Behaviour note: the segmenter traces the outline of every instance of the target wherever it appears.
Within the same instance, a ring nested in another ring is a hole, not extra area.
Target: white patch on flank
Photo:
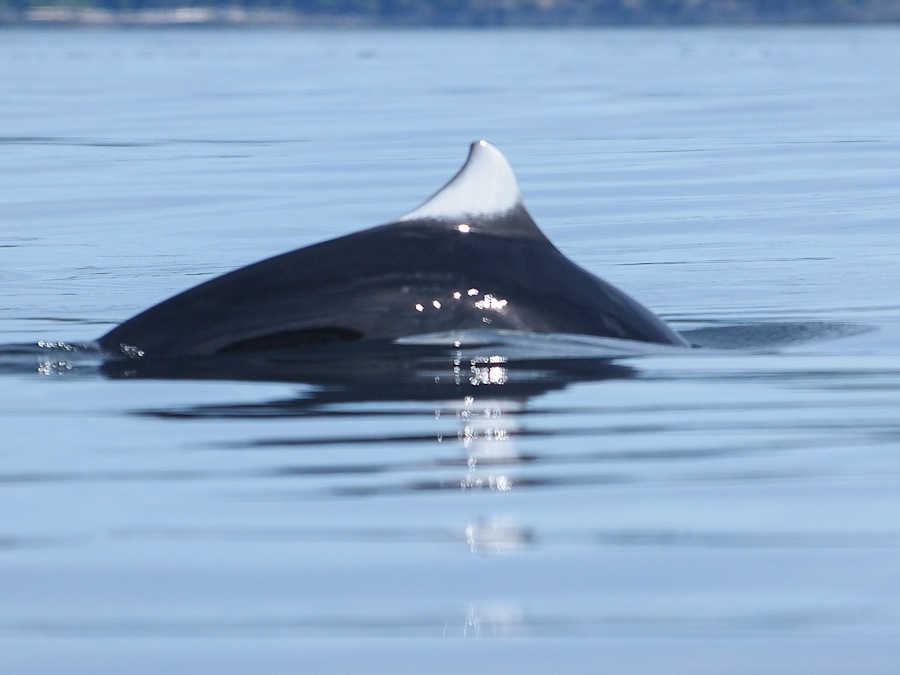
[[[398,219],[402,221],[423,219],[460,220],[464,226],[471,216],[480,216],[505,213],[513,209],[522,199],[513,170],[504,155],[494,146],[483,140],[472,144],[466,163],[455,177],[420,207]],[[464,232],[471,228],[459,226],[459,231]]]

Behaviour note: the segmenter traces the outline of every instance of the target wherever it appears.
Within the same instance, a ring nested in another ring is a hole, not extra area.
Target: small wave
[[[0,345],[0,376],[56,376],[80,374],[96,375],[103,356],[96,346],[89,344],[74,344],[61,341],[40,341],[33,343],[25,343]]]
[[[477,389],[481,394],[489,387],[510,397],[526,398],[581,382],[634,377],[642,357],[696,355],[698,351],[675,346],[572,334],[540,334],[514,331],[474,330],[412,336],[395,341],[329,345],[301,351],[279,350],[202,357],[147,358],[129,359],[104,355],[95,344],[54,341],[0,345],[0,375],[101,376],[113,379],[225,380],[301,383],[316,386],[316,402],[375,400],[435,400]],[[705,326],[681,331],[693,346],[714,353],[724,350],[773,351],[788,346],[857,335],[870,329],[857,324],[830,322],[759,322]]]
[[[708,349],[735,350],[771,350],[810,342],[832,340],[861,334],[870,331],[870,327],[858,324],[821,321],[791,322],[752,321],[748,322],[712,324],[707,326],[679,331],[693,346]]]

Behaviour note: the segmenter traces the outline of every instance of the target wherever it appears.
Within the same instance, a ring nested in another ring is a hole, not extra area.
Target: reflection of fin
[[[285,350],[301,351],[326,344],[366,341],[390,341],[406,336],[485,328],[536,333],[569,333],[684,346],[684,341],[651,312],[613,286],[575,265],[549,242],[524,207],[512,168],[499,150],[483,140],[472,144],[466,163],[453,179],[420,207],[396,221],[261,261],[208,281],[171,298],[121,324],[98,340],[106,351],[130,357],[191,356]]]

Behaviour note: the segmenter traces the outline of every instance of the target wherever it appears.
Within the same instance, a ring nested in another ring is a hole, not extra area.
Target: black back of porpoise
[[[611,285],[571,262],[543,235],[522,204],[513,177],[513,189],[500,180],[484,206],[466,204],[471,192],[481,190],[497,170],[503,174],[505,160],[494,147],[483,142],[474,144],[468,161],[458,175],[421,208],[393,223],[327,241],[252,264],[199,285],[146,310],[107,333],[98,341],[107,352],[132,356],[190,356],[272,349],[300,349],[337,341],[384,340],[429,333],[482,328],[505,329],[543,333],[572,333],[684,346],[684,340],[647,309]],[[512,192],[495,197],[500,188]]]

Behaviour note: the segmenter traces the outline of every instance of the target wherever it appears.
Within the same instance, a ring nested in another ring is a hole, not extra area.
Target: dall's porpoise
[[[305,349],[334,342],[390,340],[417,335],[488,328],[543,333],[579,334],[683,346],[688,343],[653,313],[615,287],[570,261],[543,234],[524,206],[513,171],[501,151],[484,140],[472,144],[467,160],[457,175],[424,204],[396,221],[263,260],[210,280],[170,298],[125,321],[98,340],[107,353],[132,357],[185,357],[279,349]]]

